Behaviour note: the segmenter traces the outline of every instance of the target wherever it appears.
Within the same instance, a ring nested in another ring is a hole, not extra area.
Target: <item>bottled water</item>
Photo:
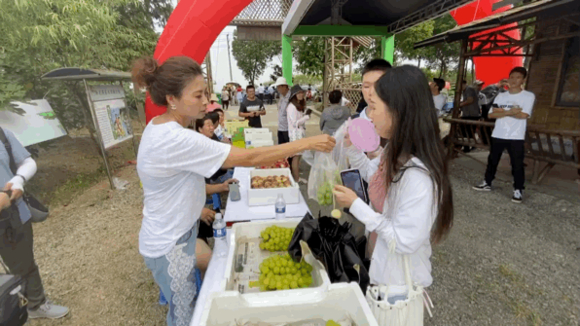
[[[276,219],[284,219],[285,217],[286,208],[286,204],[282,194],[278,194],[277,199],[275,203]]]
[[[226,228],[226,223],[223,219],[221,213],[216,213],[214,222],[213,223],[213,234],[215,242],[214,247],[214,252],[217,257],[224,257],[227,255],[228,245],[227,247]]]

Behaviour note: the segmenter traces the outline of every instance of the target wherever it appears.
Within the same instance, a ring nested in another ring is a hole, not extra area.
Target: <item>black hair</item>
[[[510,75],[515,72],[519,73],[523,75],[524,79],[527,77],[527,72],[526,68],[519,66],[517,67],[515,67],[511,70],[509,75]]]
[[[250,89],[255,89],[254,85],[249,85],[246,87],[246,91],[248,91]]]
[[[203,118],[199,119],[198,118],[195,122],[195,131],[198,131],[199,133],[199,129],[203,128],[204,125],[206,120],[212,120],[208,113]],[[212,122],[213,124],[213,121]]]
[[[329,93],[329,100],[331,104],[338,104],[342,98],[342,92],[339,90],[334,90]]]
[[[224,113],[224,112],[221,108],[217,108],[212,111],[213,112],[217,113],[218,112],[222,112],[223,115]]]
[[[215,110],[211,112],[206,114],[207,117],[211,120],[214,125],[219,122],[219,115]]]
[[[380,71],[385,72],[393,66],[387,61],[383,59],[374,59],[370,61],[364,66],[364,67],[362,71],[362,76],[363,76],[367,73],[373,71]]]
[[[434,78],[433,80],[437,86],[439,91],[440,91],[445,87],[445,83],[446,83],[444,79],[438,78]]]
[[[386,105],[393,120],[389,143],[384,152],[387,185],[398,182],[406,169],[404,165],[411,156],[418,158],[426,167],[433,182],[435,194],[434,204],[437,209],[437,216],[431,236],[432,242],[436,243],[444,238],[451,228],[453,221],[453,205],[451,185],[448,174],[448,163],[443,143],[440,138],[440,130],[432,96],[427,79],[423,72],[415,66],[403,65],[388,70],[375,84],[375,88],[379,97]]]

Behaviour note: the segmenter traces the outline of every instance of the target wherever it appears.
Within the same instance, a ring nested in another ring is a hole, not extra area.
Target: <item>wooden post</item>
[[[456,86],[452,116],[453,120],[459,118],[460,110],[459,106],[461,98],[462,84],[465,68],[465,53],[467,49],[467,39],[463,39],[461,42],[460,56],[459,60],[458,71],[456,82]],[[448,158],[450,159],[454,153],[453,147],[454,149],[453,139],[455,138],[457,126],[457,123],[451,123],[448,153]]]

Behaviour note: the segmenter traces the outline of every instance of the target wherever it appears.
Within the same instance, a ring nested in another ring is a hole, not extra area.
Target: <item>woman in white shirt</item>
[[[288,130],[290,143],[292,142],[303,139],[306,133],[305,124],[310,118],[311,110],[306,108],[305,92],[300,85],[297,84],[292,87],[289,102],[287,108]],[[299,180],[299,170],[300,160],[302,153],[298,153],[292,158],[291,165],[291,170],[293,178],[297,183]]]
[[[444,147],[439,137],[439,128],[432,96],[425,76],[420,69],[412,66],[401,66],[389,70],[375,83],[367,111],[379,135],[389,140],[378,165],[376,161],[371,161],[362,153],[352,146],[348,146],[347,153],[352,167],[358,169],[369,184],[369,195],[372,207],[357,197],[353,191],[342,186],[336,186],[334,192],[340,205],[349,208],[351,213],[366,226],[367,230],[373,232],[378,238],[373,253],[369,272],[372,284],[391,285],[388,301],[392,303],[406,298],[405,278],[399,260],[389,249],[394,247],[395,253],[410,256],[412,281],[428,288],[432,282],[430,257],[432,252],[431,244],[442,240],[452,227],[453,215],[452,195]]]
[[[133,79],[138,88],[146,87],[153,102],[168,108],[167,112],[151,120],[143,132],[138,152],[137,169],[144,191],[143,221],[139,237],[139,250],[169,303],[167,318],[168,326],[189,324],[193,314],[196,293],[194,268],[196,263],[195,248],[198,221],[206,200],[206,187],[204,178],[209,178],[220,168],[228,169],[237,166],[255,166],[272,164],[279,160],[305,150],[331,151],[336,141],[326,134],[282,145],[248,150],[214,141],[186,127],[194,120],[205,116],[208,101],[205,91],[207,87],[200,66],[189,57],[171,57],[160,66],[154,58],[139,59],[133,67]]]

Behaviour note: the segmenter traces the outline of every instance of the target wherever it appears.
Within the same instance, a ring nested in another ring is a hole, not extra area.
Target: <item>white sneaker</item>
[[[517,203],[521,203],[523,199],[523,191],[519,190],[514,190],[514,193],[512,198],[512,202]]]
[[[28,310],[29,319],[42,318],[56,319],[64,317],[69,313],[69,309],[67,307],[55,305],[50,302],[48,300],[38,308],[34,310]]]

